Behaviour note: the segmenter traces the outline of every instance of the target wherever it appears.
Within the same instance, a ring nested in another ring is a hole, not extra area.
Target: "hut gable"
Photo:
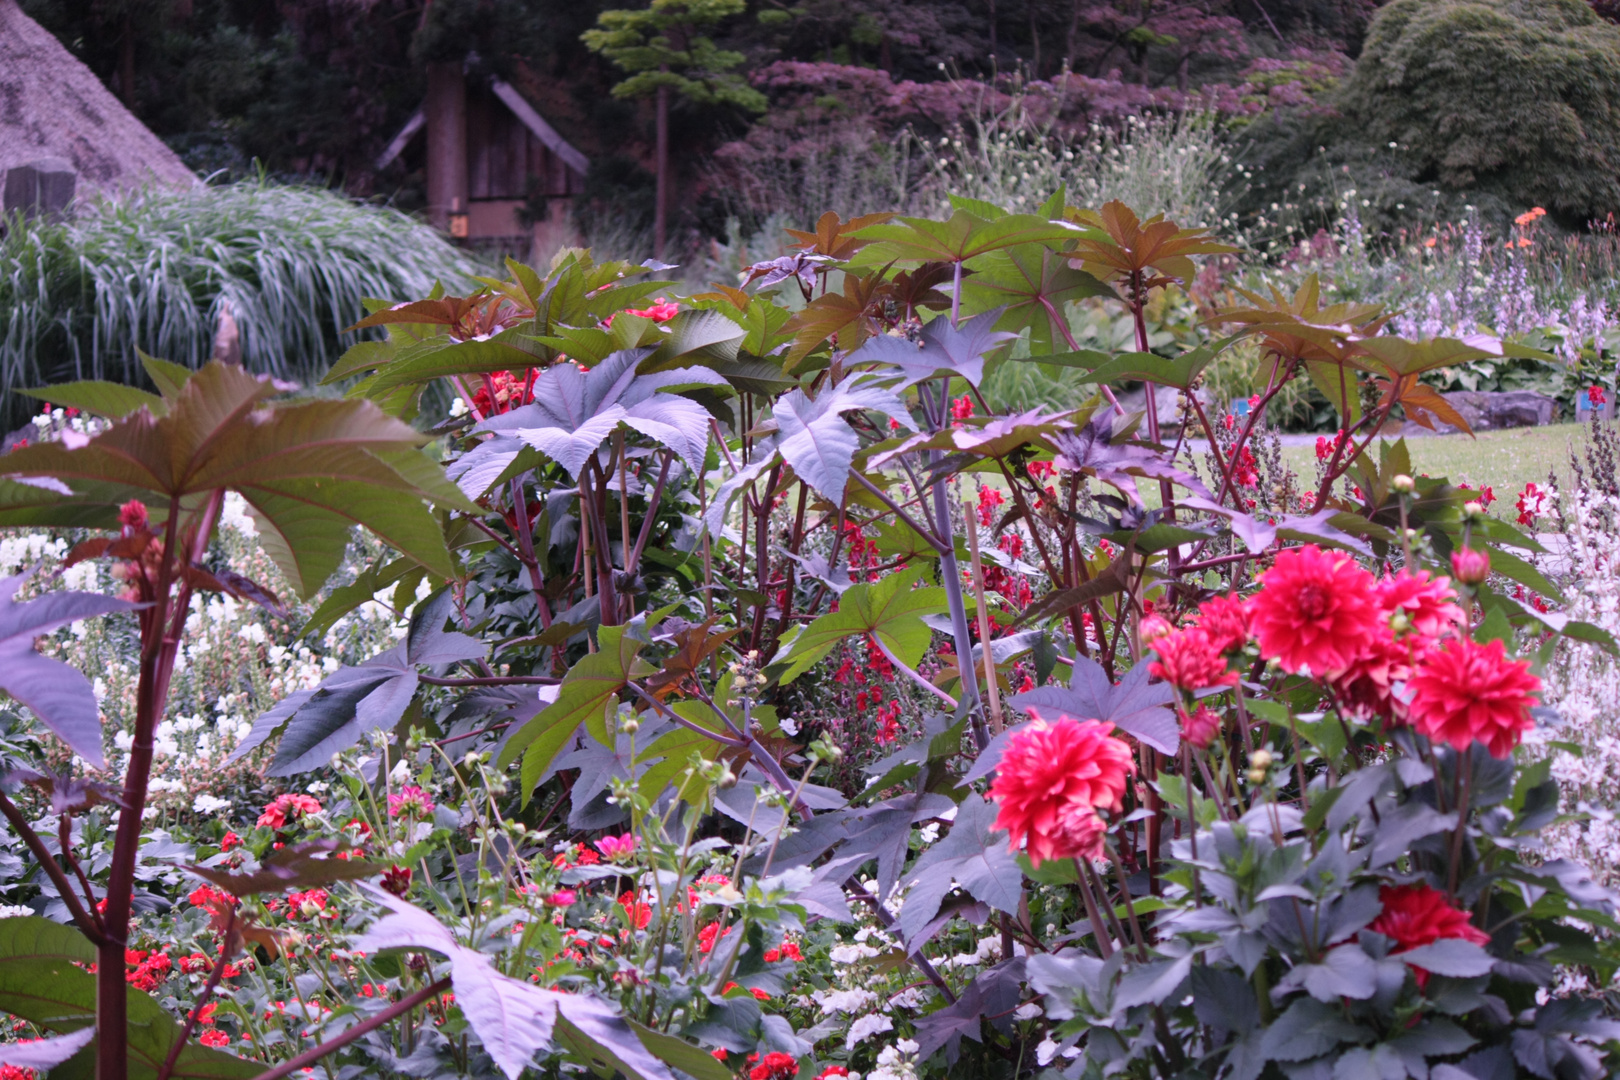
[[[432,65],[428,74],[428,95],[421,110],[414,114],[375,163],[379,171],[409,155],[419,133],[425,133],[420,162],[426,170],[429,219],[459,239],[476,240],[519,237],[530,230],[523,222],[523,210],[544,199],[546,219],[532,223],[537,244],[542,244],[542,235],[566,231],[568,201],[582,190],[589,163],[513,86],[499,79],[468,80],[456,66]]]
[[[0,0],[0,173],[52,159],[69,164],[76,173],[78,194],[115,194],[154,183],[178,186],[196,185],[198,179],[179,157],[122,105],[89,68],[72,55],[55,37],[23,13],[16,0]]]

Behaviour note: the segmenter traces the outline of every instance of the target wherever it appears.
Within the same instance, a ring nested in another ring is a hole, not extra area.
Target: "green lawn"
[[[1528,480],[1545,487],[1549,472],[1556,472],[1565,488],[1570,475],[1569,458],[1571,445],[1582,455],[1588,440],[1588,428],[1583,424],[1567,423],[1541,427],[1482,432],[1473,438],[1463,435],[1407,438],[1414,474],[1443,477],[1475,487],[1491,485],[1498,500],[1492,512],[1509,509]],[[1283,456],[1292,468],[1306,478],[1315,474],[1314,446],[1285,446]],[[1378,450],[1376,445],[1368,451],[1376,458]]]

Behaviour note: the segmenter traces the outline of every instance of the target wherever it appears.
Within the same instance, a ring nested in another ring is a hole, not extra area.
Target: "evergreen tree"
[[[624,98],[654,97],[656,133],[655,255],[661,258],[665,246],[669,182],[668,177],[669,107],[672,94],[702,105],[729,105],[757,113],[766,110],[766,99],[734,71],[746,58],[739,52],[720,49],[705,32],[745,10],[745,0],[653,0],[649,8],[638,10],[616,9],[601,13],[598,27],[585,32],[583,39],[589,48],[605,56],[629,76],[612,88],[614,96]]]

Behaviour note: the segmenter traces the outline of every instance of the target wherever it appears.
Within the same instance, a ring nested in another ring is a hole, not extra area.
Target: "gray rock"
[[[1485,392],[1481,391],[1455,391],[1441,395],[1474,431],[1541,426],[1551,423],[1557,413],[1558,405],[1552,398],[1530,391]],[[1431,430],[1408,420],[1401,428],[1402,435],[1429,434]],[[1435,418],[1434,433],[1445,434],[1460,430]]]
[[[8,212],[21,211],[25,216],[61,214],[73,200],[77,182],[77,174],[70,163],[62,159],[46,158],[12,166],[5,170],[3,188],[0,188],[0,207]]]

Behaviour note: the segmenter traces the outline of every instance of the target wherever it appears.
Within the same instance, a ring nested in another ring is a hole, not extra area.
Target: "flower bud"
[[[1415,489],[1415,483],[1413,479],[1410,475],[1400,474],[1394,477],[1391,483],[1392,490],[1400,494],[1411,494]]]
[[[722,773],[717,786],[723,790],[728,790],[734,788],[738,782],[738,776],[728,768]]]
[[[1254,750],[1250,756],[1250,764],[1252,768],[1262,770],[1269,769],[1273,763],[1274,759],[1270,751],[1262,747]]]
[[[1484,517],[1485,510],[1482,504],[1476,501],[1469,501],[1464,505],[1463,510],[1464,516],[1471,520],[1478,520]]]
[[[1451,556],[1451,565],[1454,578],[1462,584],[1477,585],[1487,580],[1490,573],[1490,561],[1488,552],[1465,547],[1454,550]]]
[[[1268,770],[1259,768],[1252,768],[1247,771],[1246,776],[1250,784],[1256,785],[1264,783],[1268,776]]]
[[[639,730],[639,721],[632,717],[628,717],[620,722],[619,729],[622,733],[631,735],[636,734]]]

